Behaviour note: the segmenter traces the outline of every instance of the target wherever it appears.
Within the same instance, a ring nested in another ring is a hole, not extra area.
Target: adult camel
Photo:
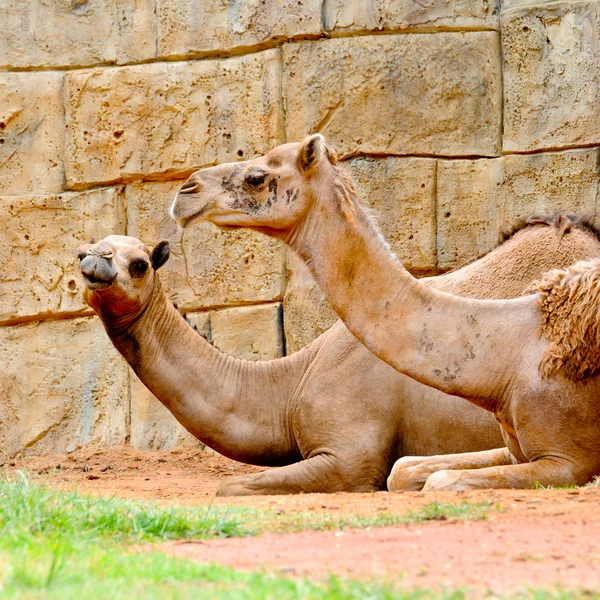
[[[445,393],[458,396],[492,413],[501,425],[506,448],[445,457],[409,458],[396,465],[388,481],[389,490],[419,488],[425,479],[425,489],[518,488],[553,485],[584,484],[600,472],[600,355],[600,259],[577,264],[569,269],[547,273],[531,295],[512,300],[478,300],[450,295],[412,277],[395,257],[322,136],[317,134],[302,142],[279,146],[261,158],[199,170],[180,188],[172,207],[172,215],[185,227],[198,218],[208,220],[219,226],[251,228],[285,241],[306,262],[324,293],[345,324],[370,350],[401,373]]]

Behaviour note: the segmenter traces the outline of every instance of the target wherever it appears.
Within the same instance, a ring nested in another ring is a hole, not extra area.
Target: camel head
[[[330,172],[337,160],[335,153],[326,147],[323,136],[316,134],[308,137],[303,143],[289,143],[276,147],[264,156],[242,162],[229,163],[197,171],[179,188],[171,209],[171,215],[184,228],[196,220],[207,220],[223,228],[247,227],[265,231],[276,237],[279,231],[283,235],[308,213],[318,195],[320,186],[324,185]]]
[[[167,261],[170,253],[169,243],[163,240],[151,250],[140,241],[132,237],[111,235],[96,243],[85,244],[80,247],[77,254],[84,283],[84,301],[103,318],[137,315],[146,305],[154,289],[155,271]]]

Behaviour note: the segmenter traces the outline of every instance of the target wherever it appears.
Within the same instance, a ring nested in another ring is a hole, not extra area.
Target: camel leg
[[[441,470],[432,474],[425,483],[424,490],[452,491],[460,490],[494,488],[513,489],[531,489],[540,486],[556,486],[575,485],[579,483],[572,467],[553,459],[544,458],[531,462],[502,466],[495,466],[474,470]]]
[[[495,466],[512,464],[511,455],[507,448],[501,448],[485,451],[424,457],[405,456],[399,459],[394,465],[387,481],[387,487],[390,492],[407,491],[418,491],[422,489],[428,479],[433,473],[444,470],[478,469]]]
[[[343,460],[332,455],[320,454],[305,460],[286,466],[270,469],[259,473],[232,478],[222,482],[217,489],[217,496],[267,495],[307,493],[330,493],[342,491],[363,492],[372,492],[381,489],[376,482],[377,477],[364,474],[355,477],[352,473],[353,469],[349,469]],[[380,480],[383,485],[384,477],[383,471]]]

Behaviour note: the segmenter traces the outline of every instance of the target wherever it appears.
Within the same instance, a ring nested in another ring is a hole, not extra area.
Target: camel
[[[505,448],[436,457],[407,457],[396,463],[388,480],[388,489],[457,490],[483,488],[525,488],[584,484],[600,473],[600,383],[599,320],[600,260],[596,259],[544,275],[527,296],[509,300],[481,300],[450,295],[412,277],[392,253],[324,138],[318,133],[301,142],[281,145],[260,158],[203,169],[194,173],[178,191],[170,213],[184,227],[201,218],[222,227],[247,227],[285,241],[308,265],[314,278],[345,325],[368,349],[399,372],[449,395],[460,397],[492,414],[501,426]]]

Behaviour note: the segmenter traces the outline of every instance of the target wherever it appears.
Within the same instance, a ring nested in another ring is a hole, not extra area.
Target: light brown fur
[[[184,227],[201,218],[226,227],[247,227],[285,241],[303,258],[334,309],[349,328],[371,351],[402,373],[426,385],[467,400],[493,414],[502,427],[507,449],[427,458],[401,457],[388,478],[389,489],[444,489],[583,484],[600,473],[600,377],[572,380],[558,372],[543,378],[539,364],[556,342],[540,333],[542,293],[513,300],[477,300],[457,297],[435,290],[436,285],[413,279],[391,251],[338,165],[331,162],[322,136],[314,135],[301,144],[287,144],[273,149],[268,155],[249,161],[205,169],[193,174],[176,196],[171,213]],[[559,218],[556,247],[571,236],[572,225]],[[457,293],[463,276],[459,272],[445,290]],[[482,281],[490,275],[483,270],[478,273]],[[559,288],[551,285],[548,298]],[[248,172],[261,175],[247,179]],[[559,331],[556,339],[567,339]],[[547,321],[554,328],[554,318]]]
[[[589,261],[581,261],[564,270],[557,269],[545,274],[541,281],[534,284],[532,291],[539,291],[539,302],[542,313],[541,326],[544,335],[552,343],[540,362],[541,375],[544,379],[559,374],[574,381],[580,381],[596,376],[600,371],[600,258]]]

